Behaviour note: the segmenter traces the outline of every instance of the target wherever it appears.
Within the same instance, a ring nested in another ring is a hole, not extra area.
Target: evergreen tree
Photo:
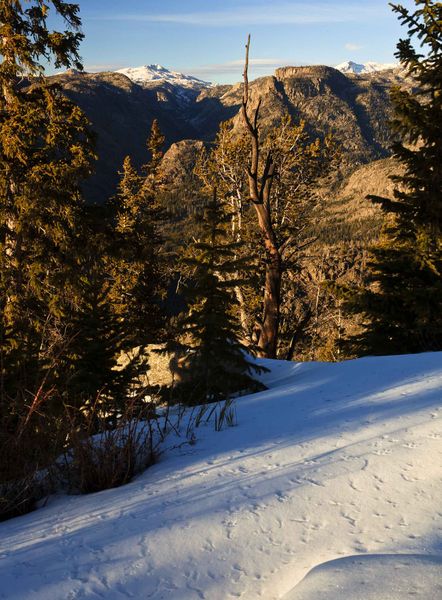
[[[122,354],[128,347],[127,339],[132,335],[131,327],[122,320],[116,307],[112,293],[112,278],[109,273],[108,265],[113,239],[106,220],[107,207],[97,206],[85,206],[81,235],[81,251],[77,269],[78,302],[69,320],[69,331],[71,335],[66,354],[67,368],[67,380],[65,391],[70,405],[81,407],[98,401],[105,406],[105,410],[108,415],[122,409],[131,389],[135,376],[133,361],[123,360]]]
[[[42,78],[25,85],[18,78],[41,73],[40,60],[53,58],[57,66],[79,66],[78,45],[82,37],[79,31],[78,6],[59,1],[53,3],[36,0],[25,3],[6,0],[0,5],[0,31],[2,36],[0,72],[0,259],[0,350],[2,361],[1,406],[11,397],[22,406],[26,395],[37,388],[50,369],[56,380],[63,380],[63,375],[54,368],[54,358],[66,347],[65,318],[73,309],[77,301],[76,270],[79,258],[78,243],[81,226],[83,200],[79,185],[91,173],[93,158],[93,142],[87,119],[79,109],[65,98],[57,87],[49,85]],[[62,32],[48,30],[47,21],[51,5],[67,24],[68,31]]]
[[[405,175],[393,178],[397,185],[393,200],[371,196],[372,201],[380,203],[386,215],[386,221],[379,242],[372,250],[368,290],[347,292],[347,307],[354,311],[363,313],[368,321],[364,333],[355,340],[359,352],[373,352],[379,354],[390,354],[442,349],[442,4],[433,0],[415,0],[417,10],[413,12],[399,5],[391,5],[402,23],[408,27],[408,37],[398,43],[396,56],[417,84],[417,89],[409,91],[395,87],[391,92],[395,113],[392,128],[402,138],[393,146],[394,154],[405,167]],[[419,50],[412,44],[416,38],[423,50]]]
[[[78,253],[78,237],[82,219],[82,199],[79,187],[82,180],[89,175],[93,156],[88,123],[84,115],[54,88],[36,88],[28,93],[22,102],[8,111],[8,116],[0,125],[1,152],[0,163],[2,169],[0,214],[1,222],[0,262],[3,336],[1,349],[5,352],[14,351],[15,360],[24,360],[20,378],[30,376],[29,368],[32,362],[41,358],[51,342],[48,327],[71,311],[75,302],[76,272]]]
[[[158,169],[161,161],[164,139],[155,120],[147,144],[152,159],[138,172],[133,166],[130,157],[125,158],[116,196],[105,206],[85,206],[78,274],[80,291],[79,302],[70,327],[74,335],[68,352],[70,402],[82,405],[99,400],[109,416],[115,410],[121,410],[128,398],[132,397],[148,367],[145,347],[154,342],[163,322],[159,298],[160,279],[158,261],[161,240],[157,232],[158,211],[157,204],[157,193],[159,185]]]
[[[40,74],[44,71],[41,65],[42,60],[53,61],[56,68],[75,66],[78,70],[82,68],[78,51],[80,43],[84,35],[79,31],[81,24],[78,4],[69,3],[63,0],[27,0],[26,4],[13,0],[2,0],[0,7],[0,37],[1,41],[0,52],[2,59],[0,63],[0,86],[2,90],[2,95],[0,99],[0,108],[4,109],[6,105],[19,101],[17,82],[23,76]],[[50,30],[48,26],[48,19],[53,8],[54,13],[61,17],[68,29],[62,31]]]
[[[164,154],[163,150],[165,141],[165,137],[162,133],[157,119],[154,119],[152,123],[151,130],[147,142],[147,147],[150,154],[150,161],[144,166],[143,170],[148,180],[152,193],[155,189],[155,188],[159,182],[158,178],[159,174],[159,168]]]
[[[158,171],[162,156],[163,137],[155,120],[146,144],[152,157],[139,174],[133,166],[130,157],[125,158],[117,193],[112,205],[113,236],[114,240],[108,269],[113,283],[111,292],[116,311],[128,332],[128,342],[131,347],[139,346],[141,351],[147,344],[155,342],[163,322],[161,307],[161,279],[159,257],[162,241],[159,231],[159,224],[161,220],[161,211],[158,200],[158,196],[161,183]]]
[[[245,268],[236,257],[239,246],[237,242],[229,242],[224,207],[214,194],[212,201],[208,204],[200,220],[198,241],[194,241],[187,251],[183,263],[189,269],[191,274],[185,296],[188,304],[188,311],[179,324],[183,342],[180,345],[180,354],[184,356],[182,381],[178,386],[181,400],[188,404],[197,404],[225,399],[236,393],[263,389],[262,385],[253,378],[253,374],[262,371],[256,364],[248,360],[245,347],[241,342],[241,327],[237,317],[237,303],[232,289],[239,283],[236,277],[238,270]]]

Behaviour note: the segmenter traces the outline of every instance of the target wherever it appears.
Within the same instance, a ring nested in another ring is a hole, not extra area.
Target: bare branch
[[[249,95],[248,69],[249,63],[249,53],[251,37],[249,33],[248,40],[246,46],[246,51],[244,71],[243,75],[244,81],[243,104],[244,107],[247,108],[247,106]]]
[[[260,200],[265,205],[268,210],[269,206],[271,191],[271,187],[274,175],[275,175],[275,164],[270,150],[267,155],[264,171],[261,180]]]
[[[254,122],[253,127],[256,133],[257,131],[258,133],[258,126],[259,114],[262,100],[260,97],[258,103],[254,116]]]

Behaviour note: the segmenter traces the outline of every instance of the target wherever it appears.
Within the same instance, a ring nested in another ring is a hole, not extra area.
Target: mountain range
[[[221,122],[232,118],[235,127],[242,127],[239,115],[242,99],[242,85],[211,85],[193,77],[169,71],[157,64],[118,72],[82,73],[71,71],[55,76],[67,95],[86,112],[97,135],[97,151],[99,158],[95,175],[88,185],[87,191],[92,200],[102,201],[114,194],[124,156],[131,155],[137,166],[147,161],[146,139],[153,119],[157,118],[166,138],[168,147],[175,143],[194,139],[208,144],[213,140]],[[388,123],[391,116],[389,90],[392,84],[410,85],[399,70],[385,70],[362,74],[344,73],[337,69],[325,66],[278,68],[273,75],[255,79],[250,85],[251,106],[261,99],[261,128],[264,133],[287,112],[295,121],[304,120],[312,136],[322,136],[331,131],[341,148],[343,165],[354,166],[388,156],[391,139]]]
[[[169,70],[158,64],[151,64],[138,67],[125,68],[115,71],[126,76],[132,81],[144,87],[150,87],[152,84],[155,85],[159,82],[166,82],[184,88],[199,89],[203,89],[211,86],[211,83],[203,81],[192,76]]]
[[[336,66],[335,68],[343,73],[348,74],[352,74],[363,75],[372,73],[376,73],[388,70],[401,68],[398,63],[379,63],[370,61],[365,63],[357,63],[350,60],[342,63]]]
[[[151,64],[138,67],[132,67],[120,69],[115,71],[126,76],[132,81],[144,87],[150,87],[160,82],[167,82],[176,86],[200,90],[206,88],[212,87],[211,83],[199,79],[195,77],[178,72],[169,70],[163,66],[158,64]],[[363,63],[359,63],[349,60],[339,64],[335,68],[345,74],[353,74],[362,75],[384,71],[399,68],[399,63],[381,63],[370,61]]]

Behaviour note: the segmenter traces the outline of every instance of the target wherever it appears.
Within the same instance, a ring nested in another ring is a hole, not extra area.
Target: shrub
[[[37,501],[41,494],[41,487],[38,483],[34,473],[31,473],[25,477],[16,480],[0,482],[0,522],[14,517],[23,515],[34,510]]]
[[[128,403],[123,413],[110,420],[98,401],[86,411],[80,411],[67,407],[66,413],[70,431],[62,460],[57,462],[58,477],[71,493],[91,493],[127,484],[138,473],[150,466],[155,460],[155,440],[157,431],[155,414],[151,404]]]
[[[45,391],[43,383],[35,394],[27,393],[20,402],[7,399],[9,410],[4,412],[0,421],[0,521],[24,514],[33,510],[37,501],[49,493],[50,485],[48,468],[61,450],[65,434],[61,420],[51,415],[48,406],[55,398],[55,391],[51,389]]]

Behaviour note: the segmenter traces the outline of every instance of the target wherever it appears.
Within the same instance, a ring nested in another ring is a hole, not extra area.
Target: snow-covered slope
[[[398,68],[399,67],[398,63],[379,63],[370,61],[362,64],[356,63],[352,61],[346,61],[336,66],[335,68],[340,71],[344,73],[362,74],[366,74],[373,73],[386,70]]]
[[[182,445],[183,439],[169,440],[171,447],[156,465],[125,487],[88,496],[51,498],[48,505],[32,514],[0,524],[0,598],[11,600],[124,600],[199,600],[260,599],[315,600],[397,599],[394,594],[406,572],[410,587],[406,596],[428,600],[442,597],[438,577],[434,575],[440,564],[442,520],[442,353],[412,356],[368,358],[336,364],[268,362],[272,372],[264,376],[270,390],[237,400],[238,426],[215,434],[212,425],[198,429],[196,445]],[[371,558],[362,571],[353,567],[355,558],[339,564],[328,562],[356,555]],[[365,594],[374,578],[377,596]],[[329,596],[319,595],[326,581],[330,592]],[[300,582],[316,566],[311,576]]]
[[[155,64],[138,67],[120,69],[117,72],[125,75],[133,81],[143,86],[150,85],[154,82],[167,82],[173,85],[186,88],[199,89],[210,87],[210,83],[200,80],[194,77],[177,72],[171,71],[160,65]]]
[[[430,556],[407,554],[378,555],[374,554],[366,554],[338,559],[322,564],[311,571],[304,580],[285,596],[283,600],[402,600],[406,598],[415,597],[426,600],[435,600],[442,597],[442,556]]]

